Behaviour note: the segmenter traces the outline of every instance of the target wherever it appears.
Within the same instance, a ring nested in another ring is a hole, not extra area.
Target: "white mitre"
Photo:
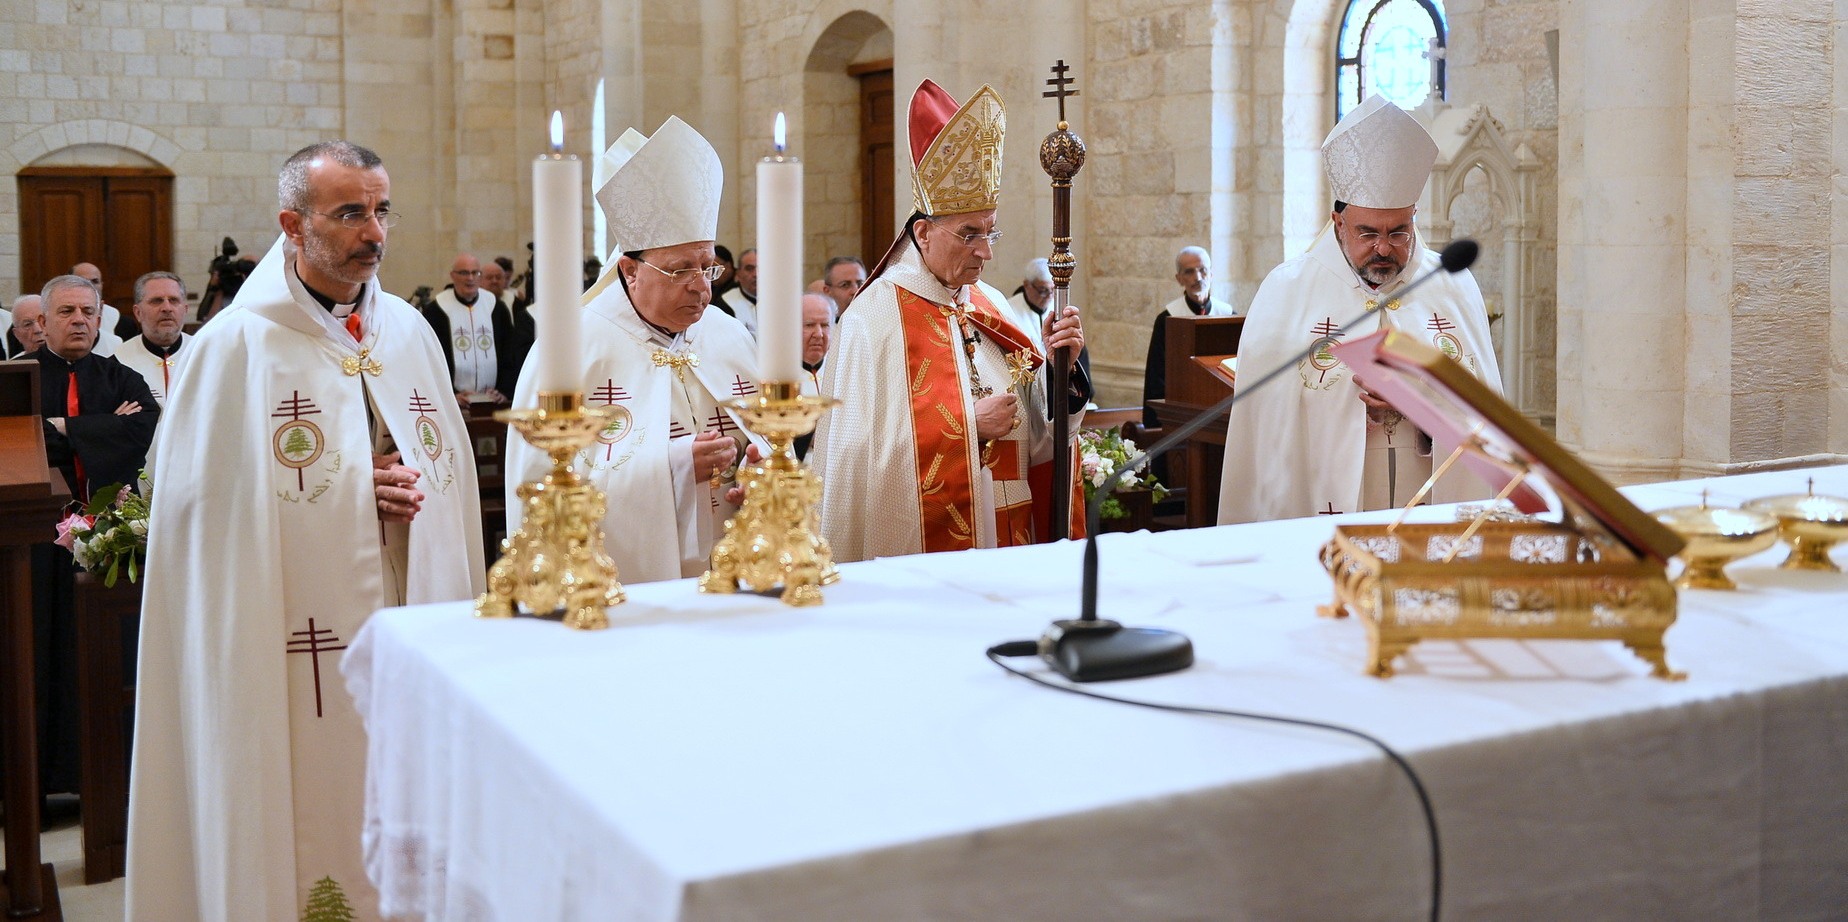
[[[652,136],[645,139],[631,128],[623,134],[599,162],[599,173],[608,168],[608,178],[598,189],[595,196],[606,217],[613,251],[623,253],[715,239],[723,182],[723,167],[715,150],[697,131],[673,115]]]
[[[1333,200],[1365,208],[1394,209],[1416,206],[1438,154],[1438,147],[1428,132],[1410,115],[1378,94],[1373,94],[1342,118],[1323,142],[1322,153]]]

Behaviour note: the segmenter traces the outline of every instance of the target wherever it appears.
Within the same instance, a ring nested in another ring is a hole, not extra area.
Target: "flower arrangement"
[[[1088,505],[1094,501],[1095,491],[1122,466],[1140,453],[1134,441],[1122,437],[1119,426],[1105,429],[1082,429],[1079,434],[1079,447],[1085,500]],[[1117,491],[1142,488],[1152,491],[1154,502],[1161,502],[1169,491],[1145,470],[1127,473],[1110,495],[1104,497],[1099,512],[1100,520],[1124,518],[1129,513],[1113,493]]]
[[[94,492],[88,506],[79,512],[72,512],[58,524],[56,544],[69,550],[78,564],[91,573],[102,573],[105,587],[113,588],[120,573],[125,569],[130,582],[137,582],[146,555],[149,511],[149,501],[126,485],[112,484]]]

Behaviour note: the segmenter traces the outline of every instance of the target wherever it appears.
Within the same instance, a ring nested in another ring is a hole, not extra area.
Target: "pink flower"
[[[114,501],[113,505],[117,507],[121,507],[133,493],[133,491],[130,485],[125,484],[120,489]]]
[[[57,524],[58,536],[53,543],[70,551],[74,540],[72,532],[79,529],[87,531],[94,526],[94,517],[73,513]]]

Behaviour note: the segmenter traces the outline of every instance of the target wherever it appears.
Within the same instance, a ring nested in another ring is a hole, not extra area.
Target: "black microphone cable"
[[[1037,641],[1009,641],[991,647],[985,652],[989,659],[1005,671],[1050,689],[1104,701],[1176,713],[1235,718],[1304,727],[1355,737],[1377,748],[1406,777],[1418,800],[1427,833],[1431,868],[1429,920],[1438,922],[1440,915],[1442,884],[1442,855],[1435,813],[1424,784],[1407,759],[1379,738],[1358,729],[1304,718],[1212,707],[1163,703],[1117,696],[1052,681],[1044,676],[1018,668],[1006,662],[1003,658],[1037,655]]]

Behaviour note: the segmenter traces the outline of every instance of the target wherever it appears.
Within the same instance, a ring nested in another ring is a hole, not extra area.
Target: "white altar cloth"
[[[1134,708],[1059,694],[1005,674],[982,656],[990,643],[1035,637],[1050,618],[1075,616],[1081,545],[1065,544],[888,559],[846,566],[820,608],[788,609],[771,597],[698,595],[691,580],[631,586],[608,631],[581,634],[541,620],[477,621],[463,603],[382,611],[356,639],[341,667],[371,733],[367,834],[385,911],[443,920],[904,919],[1424,919],[1429,868],[1421,817],[1405,779],[1366,744],[1327,732]],[[1445,919],[1841,919],[1848,902],[1848,576],[1777,571],[1781,547],[1732,567],[1741,592],[1685,591],[1667,652],[1689,681],[1661,682],[1617,643],[1492,641],[1419,644],[1390,681],[1363,675],[1363,627],[1314,615],[1332,591],[1315,558],[1332,521],[1317,519],[1102,538],[1101,611],[1130,624],[1180,628],[1194,639],[1198,664],[1176,675],[1086,687],[1151,700],[1264,711],[1362,727],[1409,756],[1433,797],[1443,845]],[[1804,488],[1848,496],[1848,467],[1647,486],[1626,491],[1646,510],[1695,501],[1706,486],[1718,504]]]

